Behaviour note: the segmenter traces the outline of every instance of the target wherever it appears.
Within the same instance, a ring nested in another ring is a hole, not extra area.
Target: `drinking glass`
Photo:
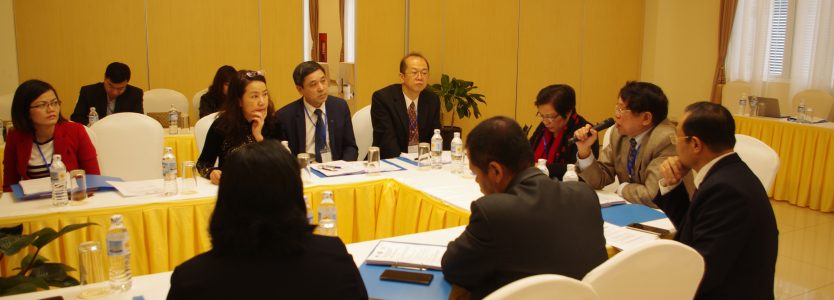
[[[193,194],[198,192],[197,185],[197,171],[196,167],[195,162],[191,161],[184,161],[182,164],[182,175],[183,173],[182,182],[182,194]]]
[[[107,279],[104,270],[102,249],[100,243],[96,241],[85,241],[78,246],[79,262],[79,280],[81,285],[91,284],[103,281]]]
[[[188,114],[182,114],[181,116],[182,126],[179,127],[179,134],[186,134],[190,133],[190,119]]]
[[[70,180],[70,184],[69,188],[71,204],[78,205],[83,204],[87,197],[87,185],[86,181],[85,170],[81,169],[76,169],[69,172]]]
[[[420,170],[426,170],[430,168],[431,164],[430,143],[419,143],[418,147],[417,160],[418,166]]]
[[[310,173],[309,166],[311,159],[311,155],[308,153],[298,153],[297,156],[297,160],[299,165],[300,173],[301,178],[304,183],[310,183],[312,174]]]
[[[380,167],[380,155],[379,148],[374,146],[370,146],[368,152],[368,158],[366,168],[366,172],[370,175],[378,175]]]
[[[812,108],[811,107],[807,107],[805,108],[804,121],[806,123],[813,123],[814,121],[814,112]]]

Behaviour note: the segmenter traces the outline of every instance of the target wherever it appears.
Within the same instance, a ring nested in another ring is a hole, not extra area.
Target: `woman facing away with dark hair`
[[[268,140],[263,142],[247,144],[228,156],[224,174],[220,181],[216,205],[210,221],[209,231],[213,248],[179,265],[172,274],[168,299],[368,299],[367,293],[360,275],[351,256],[339,238],[313,235],[313,226],[307,223],[302,183],[299,175],[297,161],[278,141]]]
[[[237,72],[233,66],[224,65],[217,70],[212,83],[209,87],[207,93],[201,96],[199,108],[199,117],[201,118],[209,114],[219,111],[222,107],[227,98],[229,83],[237,76]]]
[[[280,126],[276,119],[274,105],[270,99],[264,75],[260,71],[240,70],[230,83],[228,91],[228,101],[224,102],[222,112],[210,127],[206,137],[204,146],[196,165],[201,176],[210,179],[213,184],[218,184],[225,164],[225,157],[243,145],[268,139],[281,139],[281,133]],[[214,167],[217,159],[218,166]]]
[[[546,159],[546,164],[551,178],[557,178],[561,180],[567,169],[567,164],[575,164],[577,159],[577,148],[575,144],[570,144],[566,142],[574,135],[574,131],[589,123],[576,112],[576,101],[574,89],[567,84],[554,84],[541,89],[538,94],[535,103],[537,110],[536,115],[541,122],[534,132],[530,140],[531,145],[534,151],[534,160]],[[595,143],[592,147],[593,154],[598,156],[599,144]]]
[[[22,180],[49,177],[49,167],[52,163],[54,154],[60,154],[67,170],[84,169],[87,174],[100,174],[96,151],[89,138],[82,124],[67,121],[61,114],[60,109],[61,102],[54,88],[48,83],[38,80],[29,80],[22,83],[16,90],[13,97],[11,112],[14,129],[8,133],[4,154],[3,190],[7,192],[11,190],[10,186]]]

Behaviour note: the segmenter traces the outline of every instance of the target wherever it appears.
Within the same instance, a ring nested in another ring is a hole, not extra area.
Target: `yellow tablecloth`
[[[59,228],[71,224],[94,222],[100,224],[73,232],[53,242],[39,253],[51,261],[58,261],[73,266],[78,267],[77,247],[82,241],[95,240],[105,246],[105,237],[110,216],[117,213],[122,214],[131,237],[131,267],[134,275],[138,275],[169,271],[182,262],[209,249],[211,245],[207,230],[209,221],[215,202],[214,198],[199,199],[128,206],[61,213],[52,213],[29,216],[0,219],[0,227],[23,224],[25,233],[31,233],[45,227]],[[446,204],[422,192],[401,184],[392,178],[359,183],[317,186],[305,189],[315,212],[324,190],[333,191],[338,213],[338,229],[340,238],[346,243],[362,241],[464,225],[468,223],[469,212]],[[0,275],[7,276],[19,263],[25,252],[0,260]]]
[[[735,116],[736,133],[752,136],[766,143],[778,153],[780,158],[780,164],[771,195],[772,199],[787,201],[795,205],[825,212],[834,211],[834,129],[818,126],[792,123],[777,119],[757,118]]]

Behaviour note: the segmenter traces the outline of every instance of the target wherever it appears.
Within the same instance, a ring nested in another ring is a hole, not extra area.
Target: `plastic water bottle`
[[[132,286],[132,277],[130,267],[130,258],[129,235],[127,230],[123,223],[123,217],[119,214],[111,216],[111,224],[106,237],[107,245],[107,250],[109,261],[109,277],[111,289],[117,292],[128,291]]]
[[[332,236],[336,237],[338,233],[337,228],[337,211],[335,203],[333,199],[333,195],[331,191],[323,191],[323,198],[318,207],[318,215],[319,221],[317,230],[319,235]]]
[[[169,134],[177,134],[178,132],[178,120],[179,116],[178,112],[174,106],[172,103],[170,108],[168,117],[169,121]]]
[[[452,165],[451,172],[455,174],[462,174],[464,166],[463,165],[463,158],[464,154],[463,147],[463,143],[460,137],[460,133],[455,131],[453,140],[451,142],[451,151]]]
[[[747,97],[746,93],[742,93],[741,97],[738,101],[738,112],[737,114],[742,116],[746,115],[747,101]]]
[[[162,159],[162,166],[164,183],[163,190],[164,196],[172,196],[178,194],[177,179],[177,163],[171,147],[165,147],[165,152]]]
[[[49,168],[52,190],[52,201],[54,206],[66,206],[69,201],[67,190],[67,171],[65,166],[62,162],[62,158],[60,154],[55,154],[53,157],[52,163]]]
[[[536,164],[536,168],[537,168],[543,172],[541,173],[543,173],[549,177],[550,175],[546,165],[546,159],[538,159],[537,163]]]
[[[309,198],[307,195],[304,195],[303,198],[305,203],[306,211],[306,216],[308,223],[309,224],[313,224],[313,215],[312,208],[310,203]]]
[[[431,163],[432,169],[442,169],[442,152],[443,140],[440,134],[440,129],[434,129],[434,134],[431,139]]]
[[[574,164],[567,164],[567,169],[562,179],[563,182],[578,182],[579,180],[578,174],[576,173]]]
[[[801,123],[806,121],[806,106],[804,102],[804,99],[800,99],[800,101],[797,110],[797,121]]]
[[[90,111],[88,115],[88,127],[90,127],[96,122],[99,120],[99,116],[97,112],[96,111],[95,107],[90,107]]]

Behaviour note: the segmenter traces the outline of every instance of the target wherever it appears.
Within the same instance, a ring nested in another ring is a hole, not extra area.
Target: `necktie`
[[[315,124],[315,157],[316,161],[320,162],[322,161],[321,156],[321,151],[326,145],[326,139],[325,122],[322,117],[322,110],[317,108],[314,112],[317,117],[317,120]]]
[[[409,129],[409,140],[408,145],[415,145],[419,144],[419,140],[417,120],[416,111],[416,106],[413,101],[408,107]]]
[[[637,153],[638,152],[636,140],[632,137],[629,141],[630,143],[630,147],[629,151],[627,164],[627,168],[629,175],[629,177],[632,177],[632,173]]]

